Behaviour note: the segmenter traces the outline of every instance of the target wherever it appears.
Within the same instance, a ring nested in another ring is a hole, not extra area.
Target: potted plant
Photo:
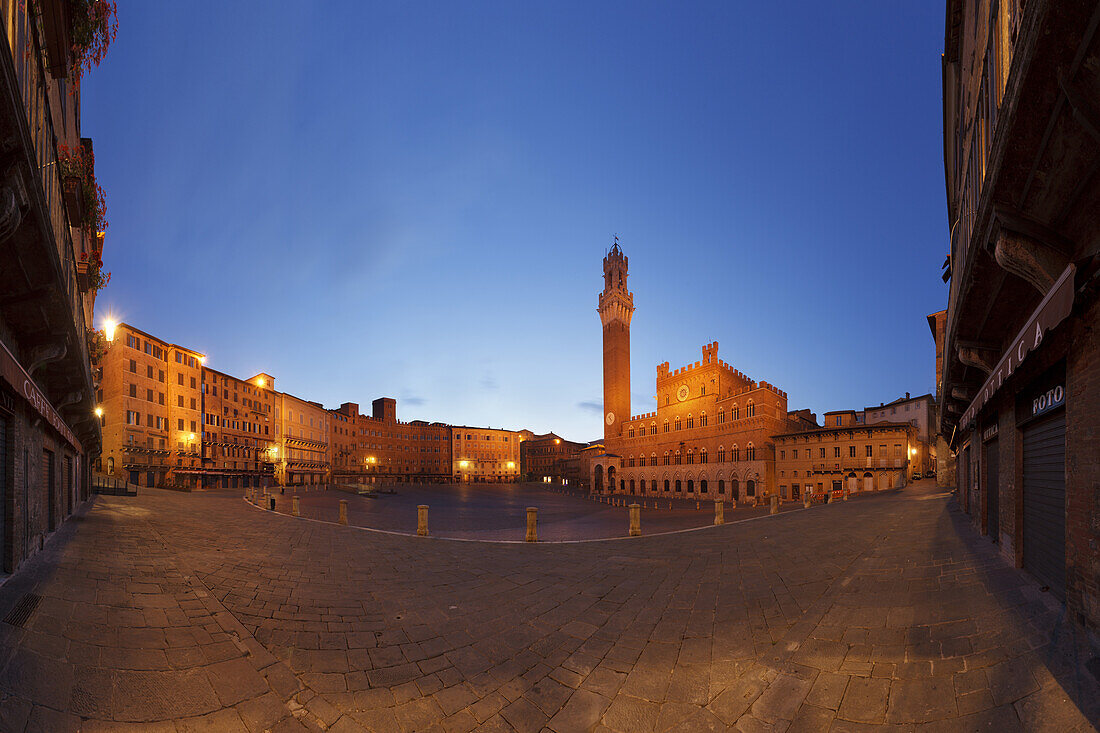
[[[108,48],[117,33],[117,4],[111,0],[66,0],[71,17],[71,69],[74,86],[78,87],[84,72],[99,64],[105,56]]]

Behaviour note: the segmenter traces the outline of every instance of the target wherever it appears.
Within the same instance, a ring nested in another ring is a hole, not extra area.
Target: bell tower
[[[621,436],[621,423],[629,419],[631,406],[630,379],[630,322],[634,310],[632,293],[627,289],[628,259],[621,250],[616,236],[613,246],[603,260],[604,288],[598,299],[598,308],[603,328],[603,371],[605,443]]]

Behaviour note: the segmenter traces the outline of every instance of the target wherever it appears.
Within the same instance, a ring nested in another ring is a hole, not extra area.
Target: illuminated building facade
[[[519,431],[463,426],[450,426],[452,451],[452,479],[461,482],[497,483],[504,482],[513,482],[519,479],[521,470],[521,453],[520,446],[523,436]]]
[[[329,412],[320,404],[285,393],[276,393],[274,407],[275,439],[277,443],[277,453],[275,459],[275,479],[281,485],[307,485],[323,483],[329,479]]]
[[[551,432],[539,435],[524,435],[520,445],[520,474],[524,480],[551,483],[562,483],[574,477],[575,472],[573,468],[580,453],[587,445],[566,440]]]
[[[132,484],[183,489],[255,487],[273,483],[275,450],[273,416],[277,395],[274,391],[274,378],[264,373],[245,381],[207,366],[204,353],[159,339],[126,323],[117,324],[101,361],[102,377],[97,399],[105,447],[97,465],[101,472]]]
[[[919,445],[917,429],[910,423],[880,422],[873,424],[858,420],[855,411],[837,411],[824,414],[825,426],[798,430],[775,435],[776,469],[780,498],[785,499],[799,499],[807,492],[821,499],[829,493],[838,494],[846,490],[855,493],[890,489],[904,485],[911,470],[911,462]]]
[[[774,446],[771,436],[788,431],[787,394],[767,382],[753,380],[718,358],[718,342],[702,346],[702,360],[672,371],[667,361],[657,367],[656,390],[657,410],[639,415],[630,415],[629,331],[634,299],[627,287],[627,260],[617,242],[604,259],[604,289],[598,300],[604,338],[604,454],[589,458],[591,485],[593,491],[669,497],[753,499],[776,491]]]
[[[430,423],[419,420],[404,422],[397,420],[396,401],[392,398],[378,398],[372,402],[372,415],[361,415],[357,403],[345,403],[335,410],[330,410],[330,436],[333,481],[349,483],[436,483],[451,481],[451,432],[449,426],[436,422]]]

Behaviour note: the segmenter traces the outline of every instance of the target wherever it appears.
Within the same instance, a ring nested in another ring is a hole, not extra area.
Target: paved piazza
[[[1100,689],[1086,666],[1085,645],[1034,581],[1005,563],[961,521],[949,496],[926,484],[862,499],[683,533],[595,542],[538,545],[456,541],[386,534],[261,511],[231,493],[183,494],[144,489],[138,498],[100,497],[0,590],[0,707],[0,731],[200,730],[556,731],[859,730],[884,724],[898,730],[1089,730],[1100,717]],[[30,610],[27,593],[41,598]]]
[[[714,501],[628,497],[600,498],[587,498],[578,493],[558,491],[535,484],[486,484],[477,486],[451,484],[397,487],[398,494],[362,497],[340,491],[312,491],[275,493],[276,511],[288,514],[292,512],[292,497],[298,495],[301,516],[330,521],[338,520],[340,500],[347,500],[349,524],[415,535],[417,527],[417,505],[429,505],[429,532],[437,537],[507,541],[524,541],[527,506],[538,507],[538,536],[540,541],[562,541],[628,537],[630,503],[639,503],[642,534],[656,534],[712,526],[715,513]],[[725,521],[734,521],[767,515],[770,509],[762,504],[756,508],[742,501],[735,510],[727,500],[724,505]],[[789,502],[780,508],[785,511],[801,508],[801,503]]]

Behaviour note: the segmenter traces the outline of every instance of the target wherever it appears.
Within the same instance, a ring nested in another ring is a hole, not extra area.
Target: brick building
[[[452,476],[454,481],[490,483],[513,482],[520,478],[521,451],[520,446],[523,437],[519,431],[465,426],[451,426],[452,464]]]
[[[520,442],[520,457],[521,475],[525,481],[537,481],[549,483],[566,483],[574,472],[572,468],[574,460],[588,444],[568,441],[551,432],[527,437]]]
[[[96,467],[103,473],[142,486],[186,489],[255,487],[273,483],[276,451],[273,414],[278,394],[274,390],[274,378],[265,373],[243,380],[207,366],[204,353],[163,340],[123,322],[114,327],[99,363],[103,372],[97,398],[105,446]]]
[[[276,392],[274,398],[274,429],[277,446],[274,471],[278,485],[308,485],[326,482],[330,476],[329,453],[329,412],[319,403],[303,399],[290,394]]]
[[[99,205],[90,140],[81,137],[80,88],[67,76],[83,52],[71,39],[72,22],[61,0],[44,0],[34,3],[0,0],[6,42],[0,54],[0,136],[5,157],[0,175],[0,572],[11,572],[43,546],[44,541],[89,494],[90,463],[100,452],[102,434],[94,413],[95,388],[92,364],[98,345],[91,322],[96,294],[107,278],[101,272],[102,210],[84,207],[89,195]]]
[[[1091,61],[1100,55],[1100,8],[1089,2],[949,0],[946,13],[943,73],[945,179],[950,232],[949,289],[943,350],[940,431],[957,453],[957,484],[961,506],[1008,560],[1032,574],[1054,597],[1065,600],[1068,616],[1092,628],[1100,628],[1100,483],[1100,306],[1097,296],[1100,244],[1100,145],[1096,93],[1100,86],[1100,67]]]
[[[372,402],[372,415],[361,415],[357,403],[345,403],[330,412],[333,481],[370,484],[383,482],[404,483],[432,483],[445,482],[451,480],[451,427],[441,423],[418,420],[404,422],[397,420],[396,401],[392,398],[378,398]]]
[[[774,443],[771,436],[788,431],[787,394],[767,382],[753,380],[718,358],[718,342],[702,346],[702,360],[672,371],[667,361],[657,367],[656,387],[657,411],[638,415],[630,415],[629,327],[633,311],[633,296],[627,288],[627,260],[617,242],[604,259],[604,289],[598,300],[604,336],[604,453],[590,458],[591,488],[598,492],[610,491],[649,496],[674,496],[696,498],[752,498],[776,492]]]
[[[890,489],[904,485],[918,444],[917,429],[910,423],[879,422],[872,424],[857,421],[855,411],[826,412],[825,426],[794,431],[775,435],[777,480],[781,499],[796,499],[808,492],[818,497],[847,490],[852,493]]]
[[[937,458],[936,437],[938,433],[936,427],[937,405],[931,393],[914,397],[907,392],[903,398],[899,398],[889,403],[882,403],[877,407],[866,407],[863,412],[865,424],[890,423],[908,423],[916,428],[916,442],[912,447],[910,458],[910,474],[922,476],[927,472],[935,472]]]

